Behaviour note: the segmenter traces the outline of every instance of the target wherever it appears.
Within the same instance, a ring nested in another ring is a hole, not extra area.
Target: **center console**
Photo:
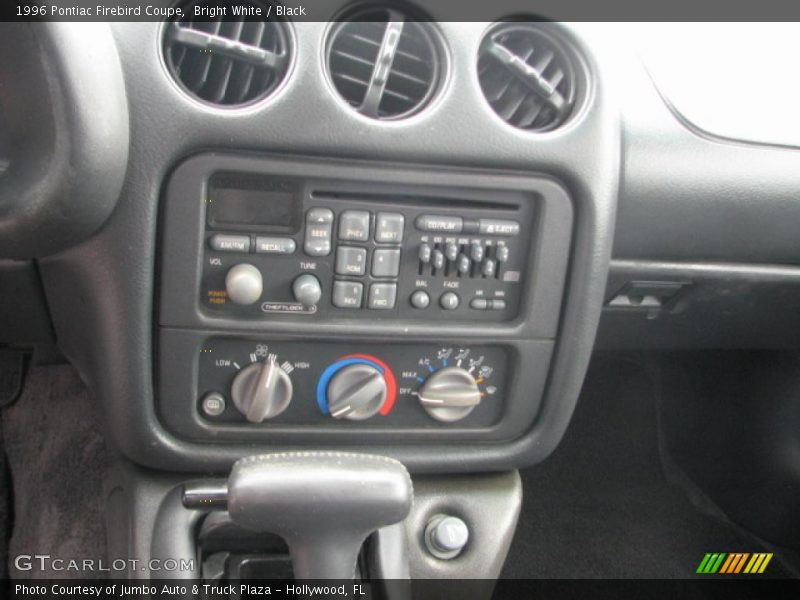
[[[206,154],[185,161],[172,175],[163,201],[162,262],[157,413],[174,434],[188,440],[261,442],[282,445],[441,442],[452,440],[498,441],[512,439],[529,429],[539,410],[555,340],[568,262],[573,213],[571,201],[562,187],[549,179],[500,173],[454,170],[385,168],[380,165]]]

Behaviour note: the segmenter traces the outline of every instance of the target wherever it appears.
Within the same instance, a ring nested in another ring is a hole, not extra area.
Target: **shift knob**
[[[227,506],[230,517],[237,524],[250,530],[274,533],[283,537],[289,547],[296,579],[352,579],[361,547],[368,535],[380,528],[391,525],[405,519],[410,509],[413,495],[411,480],[404,466],[395,460],[379,456],[333,452],[295,452],[260,455],[244,458],[235,463],[228,481]]]

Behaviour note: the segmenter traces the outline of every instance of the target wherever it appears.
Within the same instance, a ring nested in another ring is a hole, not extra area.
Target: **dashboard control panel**
[[[466,442],[507,442],[530,430],[540,412],[559,326],[574,222],[572,201],[564,188],[552,179],[528,174],[414,166],[392,166],[354,161],[209,153],[190,158],[175,169],[165,190],[160,255],[162,274],[160,281],[157,415],[176,437],[199,442],[287,447],[439,444]]]
[[[506,391],[506,352],[502,347],[482,345],[369,344],[363,352],[353,351],[353,344],[255,341],[219,338],[210,340],[201,348],[196,413],[210,423],[251,425],[266,428],[273,426],[329,424],[346,427],[356,424],[362,427],[446,427],[451,424],[474,427],[493,425],[501,415]]]
[[[502,193],[449,194],[441,197],[369,193],[327,188],[321,183],[277,177],[228,173],[212,176],[207,187],[206,211],[200,303],[209,313],[260,320],[290,315],[305,316],[311,319],[343,317],[505,321],[517,316],[535,228],[536,205]]]

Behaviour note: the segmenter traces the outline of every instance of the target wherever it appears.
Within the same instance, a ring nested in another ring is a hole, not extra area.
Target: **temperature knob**
[[[327,387],[328,410],[331,416],[338,419],[345,418],[351,420],[364,420],[377,414],[385,402],[387,395],[387,385],[382,373],[369,364],[352,364],[341,369],[333,377]]]
[[[465,370],[457,367],[450,367],[436,371],[428,377],[418,391],[418,397],[423,407],[430,416],[442,422],[455,422],[467,416],[481,402],[481,395],[477,383],[471,374]]]
[[[287,408],[292,398],[293,386],[289,375],[279,366],[273,357],[262,363],[254,363],[241,370],[235,377],[231,387],[231,395],[234,405],[250,422],[257,423],[278,416]]]

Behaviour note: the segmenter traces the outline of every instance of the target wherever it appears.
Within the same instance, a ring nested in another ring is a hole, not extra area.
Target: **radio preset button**
[[[371,272],[374,277],[395,277],[399,275],[400,267],[400,248],[393,249],[379,248],[373,251],[372,266]]]
[[[212,250],[224,252],[235,252],[248,253],[250,250],[250,237],[245,235],[215,234],[209,238],[209,245]]]
[[[366,270],[366,257],[367,253],[366,249],[353,247],[340,246],[337,248],[336,257],[335,270],[336,274],[356,276],[364,275]]]
[[[257,253],[266,254],[275,254],[286,255],[293,254],[296,249],[296,243],[292,238],[260,236],[256,238],[255,249]]]
[[[306,217],[304,248],[305,253],[310,256],[326,256],[330,254],[331,248],[333,213],[330,209],[322,208],[312,208],[307,212]]]
[[[452,242],[448,242],[445,247],[444,253],[446,257],[449,261],[455,261],[458,255],[459,251],[459,246]]]
[[[399,243],[403,240],[404,226],[404,215],[397,213],[388,213],[378,212],[376,219],[375,241],[383,243]]]
[[[463,228],[463,217],[458,217],[431,215],[419,215],[415,222],[417,229],[427,232],[461,233]]]
[[[335,281],[333,285],[333,292],[332,301],[334,305],[339,308],[360,308],[363,294],[363,284],[358,282]]]
[[[520,225],[517,221],[497,219],[479,219],[479,234],[505,236],[517,236],[520,230]]]
[[[340,240],[355,241],[363,242],[369,240],[370,226],[370,214],[366,211],[347,210],[342,213],[339,220],[338,236]]]
[[[391,309],[395,306],[397,290],[397,285],[388,283],[375,283],[371,285],[368,300],[368,308],[373,309]]]

